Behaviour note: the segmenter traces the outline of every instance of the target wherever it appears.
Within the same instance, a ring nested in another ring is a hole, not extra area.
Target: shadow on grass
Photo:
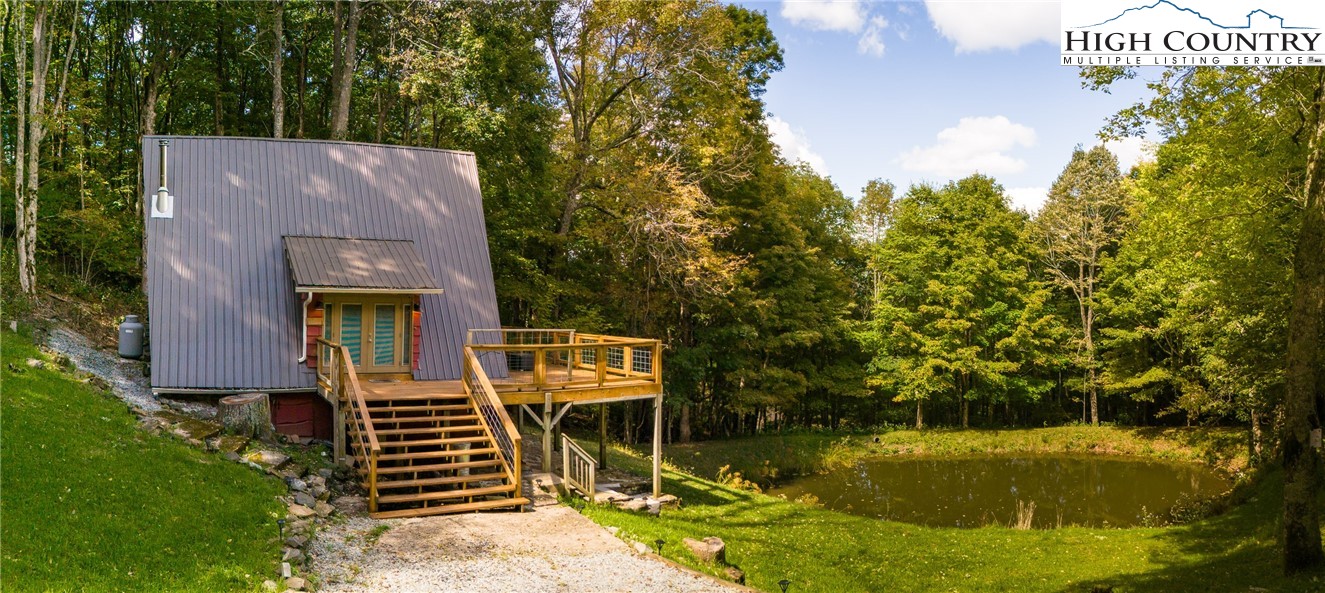
[[[1282,474],[1277,470],[1264,475],[1250,500],[1217,517],[1161,531],[1155,537],[1164,553],[1152,553],[1147,560],[1158,568],[1142,572],[1116,575],[1099,580],[1098,584],[1111,586],[1120,591],[1165,593],[1175,591],[1251,591],[1264,590],[1285,593],[1325,591],[1325,570],[1287,578],[1282,575],[1281,544],[1277,535],[1280,528],[1280,505],[1282,498]],[[1083,588],[1065,588],[1065,592],[1090,591],[1090,585]]]

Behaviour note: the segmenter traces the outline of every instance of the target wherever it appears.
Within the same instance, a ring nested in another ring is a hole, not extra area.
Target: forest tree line
[[[1320,103],[1314,77],[1232,69],[1172,70],[1155,83],[1154,97],[1119,114],[1105,130],[1120,136],[1155,129],[1165,138],[1150,160],[1126,172],[1105,148],[1081,148],[1069,155],[1044,207],[1034,214],[1012,209],[1002,187],[985,175],[903,189],[876,179],[850,199],[829,178],[781,157],[765,126],[764,85],[782,66],[781,51],[762,12],[714,2],[478,2],[277,0],[268,2],[11,2],[3,16],[3,167],[6,294],[52,286],[77,291],[135,290],[141,282],[142,196],[140,137],[155,134],[334,139],[474,151],[477,157],[501,318],[511,326],[566,327],[664,340],[668,439],[710,438],[796,427],[846,429],[893,425],[1025,426],[1109,422],[1134,425],[1228,423],[1250,426],[1257,450],[1270,443],[1260,435],[1283,423],[1295,274]],[[629,442],[639,437],[649,416],[643,404],[613,411],[612,430]],[[1084,82],[1102,88],[1127,71],[1089,70]],[[1319,354],[1303,363],[1319,373]]]

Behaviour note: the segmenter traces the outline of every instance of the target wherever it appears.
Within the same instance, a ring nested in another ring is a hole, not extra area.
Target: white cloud
[[[828,31],[844,31],[854,33],[860,32],[866,23],[866,11],[863,3],[853,0],[783,0],[780,15],[796,25],[806,27],[813,30]]]
[[[1048,188],[1042,187],[1020,187],[1006,189],[1005,194],[1009,197],[1012,209],[1020,209],[1032,214],[1037,213],[1047,199]]]
[[[827,175],[826,163],[823,157],[812,150],[808,139],[804,134],[803,130],[793,129],[789,123],[776,116],[770,116],[765,119],[772,141],[780,147],[783,157],[792,162],[799,161],[805,162],[814,170],[821,175]]]
[[[1144,138],[1138,137],[1126,137],[1121,139],[1105,141],[1101,143],[1107,149],[1118,159],[1120,168],[1123,174],[1127,174],[1135,165],[1143,161],[1154,161],[1154,143]]]
[[[882,57],[885,52],[885,45],[882,38],[883,32],[890,24],[884,17],[875,15],[869,19],[869,24],[864,33],[858,41],[858,52],[875,57]]]
[[[954,43],[957,53],[1003,50],[1012,50],[1040,41],[1056,43],[1059,29],[1060,9],[1058,2],[1028,0],[1018,1],[924,0],[932,22],[939,33]]]
[[[1036,142],[1036,133],[1032,128],[1012,122],[1003,116],[990,117],[963,117],[956,127],[947,128],[937,133],[937,143],[928,147],[915,147],[899,157],[900,164],[908,170],[950,177],[962,176],[974,172],[989,174],[1019,173],[1028,166],[1025,161],[1008,153],[1012,150],[1019,147],[1032,147]]]

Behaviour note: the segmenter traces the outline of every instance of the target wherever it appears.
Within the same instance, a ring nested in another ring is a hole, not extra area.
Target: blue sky
[[[784,53],[785,67],[771,79],[766,96],[770,130],[787,158],[804,160],[829,177],[849,196],[856,197],[870,178],[890,179],[903,191],[914,182],[942,183],[978,171],[992,176],[1004,185],[1015,206],[1035,210],[1077,145],[1094,146],[1105,118],[1145,95],[1141,82],[1119,87],[1111,94],[1082,90],[1077,69],[1058,65],[1059,4],[1054,1],[919,0],[909,1],[767,0],[742,3],[766,13]],[[1143,142],[1135,140],[1110,145],[1126,169],[1143,153]]]

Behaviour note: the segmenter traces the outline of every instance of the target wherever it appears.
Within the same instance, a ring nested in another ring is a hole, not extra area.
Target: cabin
[[[662,391],[659,341],[583,333],[572,329],[503,329],[498,314],[475,157],[469,152],[328,141],[223,137],[147,136],[142,139],[146,276],[151,385],[155,393],[214,395],[254,392],[270,394],[273,424],[283,433],[331,440],[336,456],[359,471],[374,517],[395,517],[523,507],[522,436],[511,414],[526,414],[542,432],[543,471],[550,471],[553,430],[572,406],[649,399],[654,400],[654,494],[658,496]],[[593,491],[593,458],[566,441],[567,482]]]

